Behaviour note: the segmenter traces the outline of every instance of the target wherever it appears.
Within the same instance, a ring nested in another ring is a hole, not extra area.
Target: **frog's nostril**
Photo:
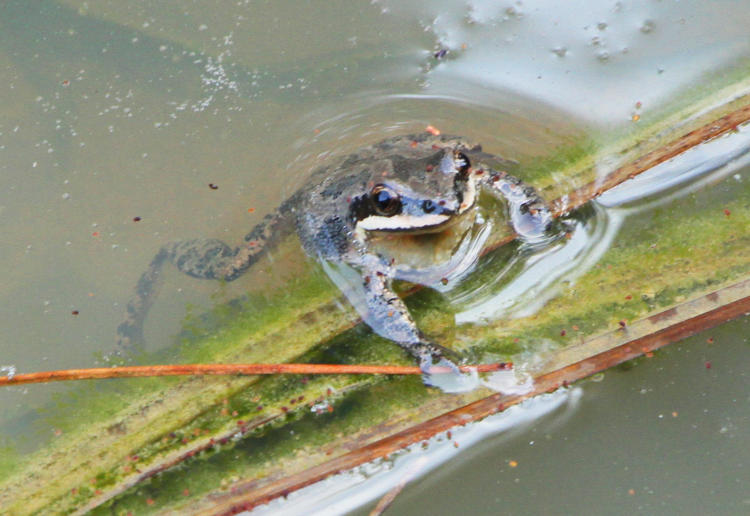
[[[434,211],[436,207],[435,203],[432,202],[434,201],[428,200],[424,200],[422,204],[422,208],[425,213],[430,213]]]

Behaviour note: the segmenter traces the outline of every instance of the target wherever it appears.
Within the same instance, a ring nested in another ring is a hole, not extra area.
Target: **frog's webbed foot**
[[[548,206],[544,199],[537,193],[535,189],[518,178],[507,173],[484,168],[485,174],[481,185],[488,187],[493,192],[503,197],[507,201],[512,227],[521,239],[530,242],[537,242],[544,239],[545,235],[552,224],[553,218]]]

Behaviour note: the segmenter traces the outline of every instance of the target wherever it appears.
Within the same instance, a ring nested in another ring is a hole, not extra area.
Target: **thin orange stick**
[[[196,376],[209,375],[235,375],[286,374],[373,374],[414,375],[423,373],[418,366],[323,364],[283,363],[281,364],[201,364],[130,366],[117,367],[61,370],[4,376],[0,376],[0,386],[50,382],[55,381],[133,377],[169,376],[192,375]],[[458,367],[461,372],[490,372],[511,369],[512,363],[494,363],[471,366],[463,365]],[[452,372],[449,368],[435,366],[429,372],[435,374]]]

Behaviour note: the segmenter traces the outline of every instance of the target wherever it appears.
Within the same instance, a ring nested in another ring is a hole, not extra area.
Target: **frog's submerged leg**
[[[521,239],[531,242],[543,240],[553,221],[548,205],[535,189],[518,178],[505,172],[499,172],[482,166],[481,171],[483,175],[481,186],[490,190],[493,194],[498,195],[505,199],[508,205],[512,227]]]
[[[161,248],[139,280],[133,297],[127,305],[125,319],[117,328],[117,345],[119,350],[128,351],[143,343],[143,327],[145,319],[158,290],[161,270],[165,262],[171,262],[182,272],[197,278],[231,281],[237,278],[251,266],[266,252],[274,246],[285,236],[294,231],[294,222],[287,216],[291,213],[287,210],[280,210],[268,215],[247,235],[243,244],[233,249],[218,239],[200,239],[177,242],[168,244]]]

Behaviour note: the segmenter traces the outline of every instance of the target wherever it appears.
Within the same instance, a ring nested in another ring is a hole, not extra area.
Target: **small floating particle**
[[[437,136],[441,134],[440,130],[431,125],[428,125],[425,129],[425,131],[435,136]]]
[[[285,406],[282,406],[281,409],[282,412],[287,413],[289,410],[289,408]]]
[[[133,219],[134,222],[138,222],[142,220],[140,216],[135,216]]]
[[[624,320],[620,320],[618,324],[619,324],[620,327],[625,328],[627,326],[627,322]]]
[[[239,426],[243,426],[245,423],[245,421],[243,420],[239,420],[235,423]]]
[[[235,409],[234,412],[233,410],[231,414],[234,418],[235,417],[239,414],[238,413]]]
[[[74,310],[70,313],[75,316],[79,315],[79,310]]]
[[[655,354],[651,351],[649,351],[645,353],[645,356],[648,358],[652,358],[654,355]]]
[[[731,211],[728,209],[724,209],[723,211],[724,213],[727,217],[731,215]]]
[[[331,413],[335,410],[334,409],[332,405],[328,405],[327,407],[327,411],[330,413]]]
[[[573,325],[572,328],[575,331],[579,331],[579,326],[577,325]]]
[[[264,407],[262,406],[264,405],[259,405],[256,407],[256,411],[262,411]]]
[[[190,494],[189,488],[188,490],[187,488],[182,491],[183,496],[189,496]]]
[[[62,81],[62,85],[64,86],[68,86],[70,83],[70,81],[66,79],[67,80]]]
[[[468,46],[466,43],[462,43],[461,46],[461,50],[467,50]]]
[[[390,311],[387,313],[388,317],[392,317],[394,315],[394,311]]]
[[[563,329],[560,331],[560,335],[562,336],[566,336],[567,332],[565,329]]]
[[[674,418],[678,417],[678,413],[677,411],[673,411],[671,414],[673,418]]]
[[[442,48],[437,51],[433,54],[434,58],[439,60],[443,58],[448,54],[449,50],[445,48]]]
[[[442,278],[440,279],[442,280],[440,280],[443,285],[447,285],[449,282],[448,278],[444,278],[446,277]]]
[[[62,429],[56,428],[53,432],[56,437],[62,435],[63,432]]]
[[[630,300],[632,299],[632,295],[626,295],[625,298],[625,300]]]
[[[508,463],[508,465],[512,468],[514,468],[518,466],[518,462],[514,460],[510,460]]]
[[[96,237],[100,236],[100,232],[96,231],[92,233],[93,238],[94,237]]]
[[[705,368],[707,369],[711,369],[712,365],[713,364],[709,361],[706,361],[705,364]]]
[[[709,337],[706,342],[710,344],[712,344],[714,341],[713,337]]]
[[[637,101],[635,104],[635,108],[638,109],[640,109],[642,107],[642,103],[641,101]]]
[[[149,505],[149,506],[154,505],[155,501],[153,500],[155,499],[149,498],[146,499],[146,504]]]
[[[640,115],[638,114],[633,114],[631,118],[632,121],[634,122],[638,122],[640,119]]]
[[[253,213],[255,210],[255,208],[248,208],[248,213]]]
[[[410,143],[410,147],[412,148],[416,148],[418,146],[418,142],[417,141],[413,141]]]
[[[456,441],[454,441],[453,444],[454,448],[459,448],[459,443]]]
[[[628,494],[632,496],[635,495],[635,490],[631,488],[631,489],[628,490]]]
[[[219,186],[213,183],[209,183],[208,185],[210,189],[215,190],[217,190]]]

